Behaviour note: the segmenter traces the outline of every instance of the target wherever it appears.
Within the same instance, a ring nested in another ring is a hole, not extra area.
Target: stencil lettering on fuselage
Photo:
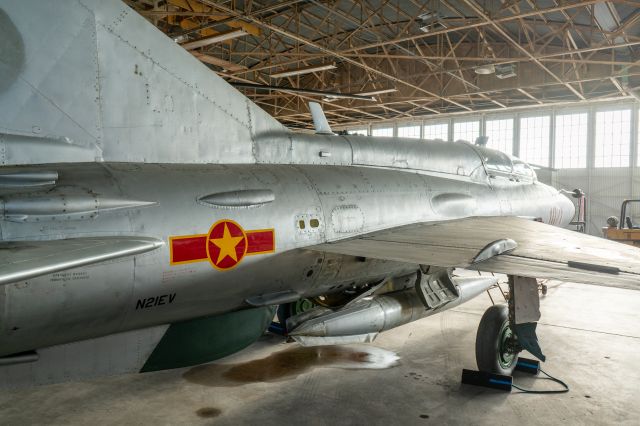
[[[171,294],[166,294],[153,297],[138,299],[136,305],[136,310],[141,309],[145,309],[165,305],[170,304],[174,302],[176,298],[176,292]]]

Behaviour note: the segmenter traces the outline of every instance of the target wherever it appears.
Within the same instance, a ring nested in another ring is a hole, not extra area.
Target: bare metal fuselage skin
[[[144,235],[164,240],[166,246],[145,254],[0,286],[0,356],[114,333],[247,308],[247,298],[287,291],[306,296],[326,294],[354,284],[366,283],[415,271],[416,265],[388,261],[333,255],[304,249],[314,245],[415,222],[438,221],[470,216],[511,215],[537,217],[551,224],[564,225],[573,217],[573,204],[558,191],[537,181],[534,176],[489,169],[480,151],[467,144],[431,143],[393,140],[350,137],[300,136],[265,139],[258,147],[272,152],[258,164],[218,165],[141,164],[133,163],[79,163],[5,168],[7,172],[21,170],[56,170],[60,179],[49,188],[2,190],[3,201],[45,194],[90,194],[157,203],[145,207],[99,212],[89,217],[59,216],[34,220],[5,220],[0,223],[2,240],[39,240],[112,235]],[[244,257],[234,269],[218,270],[208,261],[171,265],[170,260],[170,237],[206,234],[214,223],[224,219],[235,221],[245,230],[274,229],[275,252]],[[261,190],[273,193],[273,201],[248,206],[220,207],[198,201],[207,195],[246,190]],[[414,148],[407,153],[403,145]]]

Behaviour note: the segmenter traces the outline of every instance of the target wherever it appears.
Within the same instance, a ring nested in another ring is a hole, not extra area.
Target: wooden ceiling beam
[[[456,32],[479,27],[491,25],[491,22],[484,20],[476,20],[470,23],[422,34],[417,34],[365,45],[355,46],[345,51],[338,52],[344,53],[375,48],[384,45],[400,43],[407,41],[433,37],[450,32]],[[578,7],[582,7],[602,2],[604,0],[584,0],[548,8],[542,8],[510,16],[492,19],[496,23],[504,23],[541,14],[548,14]],[[609,0],[614,3],[624,3],[624,0]]]
[[[475,0],[463,0],[475,13],[490,24],[493,29],[518,50],[519,50],[527,56],[534,62],[544,71],[557,81],[561,83],[581,100],[587,99],[578,91],[569,84],[567,83],[563,83],[561,79],[540,61],[528,50],[511,37],[498,23],[490,18],[482,8],[477,4]]]
[[[456,101],[451,100],[392,75],[386,73],[380,70],[359,62],[351,58],[344,56],[339,53],[312,41],[271,24],[254,17],[253,16],[244,17],[257,25],[270,30],[270,31],[299,42],[325,53],[328,55],[333,56],[351,64],[364,69],[374,74],[377,74],[397,83],[413,88],[425,94],[436,97],[442,100],[452,104],[460,108],[470,111],[470,108]],[[243,17],[240,13],[221,5],[211,4],[213,6],[230,14],[239,17]],[[211,0],[201,0],[208,3]]]

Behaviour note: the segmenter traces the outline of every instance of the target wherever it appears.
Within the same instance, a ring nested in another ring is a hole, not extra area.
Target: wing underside
[[[539,278],[547,278],[636,289],[640,288],[640,250],[634,247],[517,217],[472,217],[456,220],[413,224],[376,232],[355,238],[318,245],[311,248],[320,251],[446,267],[456,267]],[[516,241],[517,247],[511,251],[474,264],[474,259],[488,244],[501,239],[510,239]]]
[[[46,241],[24,241],[0,242],[0,285],[6,284],[64,270],[128,256],[143,253],[157,248],[163,245],[162,240],[146,237],[119,236],[115,237],[96,237]]]

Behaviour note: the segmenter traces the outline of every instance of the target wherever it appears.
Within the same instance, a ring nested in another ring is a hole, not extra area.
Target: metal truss
[[[377,121],[460,112],[585,102],[606,98],[640,98],[640,10],[638,1],[488,0],[380,0],[376,1],[314,0],[127,0],[128,4],[230,83],[246,83],[240,90],[290,128],[310,128],[311,122],[306,102],[313,100],[320,101],[331,124],[337,128]],[[356,95],[371,94],[373,101],[317,95],[316,91]],[[250,88],[254,84],[306,90],[299,92]]]

